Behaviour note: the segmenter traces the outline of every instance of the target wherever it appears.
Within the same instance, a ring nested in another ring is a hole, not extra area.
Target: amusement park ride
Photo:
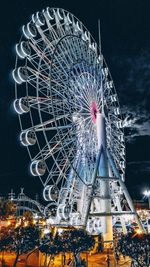
[[[23,145],[27,147],[31,161],[30,170],[33,176],[39,176],[43,190],[43,197],[48,203],[47,207],[50,211],[51,224],[63,226],[87,227],[88,231],[95,233],[102,231],[105,241],[113,240],[113,220],[119,215],[123,229],[126,233],[125,215],[130,214],[134,216],[139,226],[143,230],[142,226],[125,185],[125,148],[123,124],[117,95],[112,78],[101,51],[101,44],[97,45],[90,33],[81,22],[72,14],[61,8],[47,8],[42,11],[32,15],[32,19],[28,24],[23,26],[23,35],[16,47],[17,57],[13,77],[15,81],[15,96],[14,107],[19,116],[19,120],[21,129],[20,140]]]

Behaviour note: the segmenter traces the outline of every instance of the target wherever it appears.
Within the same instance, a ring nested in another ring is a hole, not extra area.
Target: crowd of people
[[[135,266],[142,267],[149,267],[150,265],[150,235],[146,234],[138,234],[135,232],[131,232],[133,233],[129,233],[126,235],[122,235],[118,242],[117,247],[116,245],[115,251],[116,261],[119,261],[120,253],[124,256],[124,260],[126,256],[128,256],[132,259],[131,266],[137,267]]]

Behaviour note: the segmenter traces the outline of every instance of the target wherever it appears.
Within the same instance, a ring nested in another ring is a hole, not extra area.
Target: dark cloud
[[[144,116],[146,117],[142,116],[144,117],[140,116],[142,117],[137,118],[136,123],[137,125],[141,125],[146,122],[149,121],[149,116]]]
[[[127,163],[129,168],[131,168],[134,172],[135,173],[141,173],[150,174],[150,160],[146,161],[132,161],[128,163]],[[139,167],[140,165],[140,169]]]
[[[138,133],[139,133],[137,129],[133,127],[131,128],[132,127],[129,127],[125,128],[125,132],[124,130],[126,140],[130,142],[131,138],[136,135],[138,135]]]

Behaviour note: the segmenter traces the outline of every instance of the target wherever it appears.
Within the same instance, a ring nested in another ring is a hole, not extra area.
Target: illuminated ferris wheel
[[[45,200],[49,202],[48,206],[52,208],[52,216],[58,222],[65,221],[73,223],[73,220],[81,222],[84,213],[87,208],[87,199],[93,179],[93,174],[96,164],[101,144],[104,141],[108,156],[113,155],[113,164],[118,171],[120,179],[124,180],[125,166],[125,149],[123,128],[118,99],[110,73],[98,46],[88,30],[85,27],[75,16],[63,9],[47,7],[45,10],[32,15],[32,19],[28,24],[23,26],[23,35],[20,41],[16,46],[17,55],[15,68],[13,72],[13,77],[15,81],[15,96],[14,107],[19,116],[20,125],[21,129],[20,138],[21,143],[26,146],[31,159],[30,170],[32,175],[39,177],[43,188],[43,196]],[[99,137],[103,123],[101,116],[105,118],[105,125],[104,129],[106,140],[99,140]],[[101,181],[97,177],[94,182],[94,190],[98,192],[101,187]],[[109,176],[115,176],[113,169],[108,168]],[[95,202],[93,209],[99,205]]]

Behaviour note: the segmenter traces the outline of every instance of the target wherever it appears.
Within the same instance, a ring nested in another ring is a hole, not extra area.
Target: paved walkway
[[[108,265],[106,261],[107,257],[107,254],[105,253],[97,253],[95,254],[86,256],[88,255],[84,254],[81,254],[82,258],[87,259],[88,259],[88,266],[86,267],[108,267]],[[110,263],[109,267],[131,267],[131,262],[129,258],[128,257],[125,259],[121,256],[119,261],[118,263],[115,261],[113,253],[111,251],[110,256]],[[41,259],[38,260],[38,255],[33,255],[35,256],[31,256],[28,261],[28,267],[40,267],[44,266],[41,264],[40,266],[40,260],[42,264],[42,256]],[[8,267],[12,267],[13,265],[14,258],[14,254],[12,253],[5,253],[5,257],[6,265]],[[49,265],[49,267],[62,267],[62,257],[60,256],[56,256],[53,264]],[[23,257],[20,257],[20,261],[18,262],[17,267],[25,267],[25,257],[21,256]],[[68,262],[69,256],[67,253],[66,262],[67,263]],[[68,267],[68,265],[67,264],[63,267]],[[43,258],[43,263],[44,261],[44,256]],[[0,262],[0,267],[1,267],[1,263]]]
[[[89,259],[88,260],[88,266],[86,267],[108,267],[108,264],[106,260],[107,258],[107,253],[95,253],[97,254],[89,255],[88,254],[88,258],[86,254],[81,254],[82,259]],[[129,258],[127,256],[125,260],[122,256],[121,256],[118,262],[118,263],[115,261],[113,253],[111,251],[110,256],[110,263],[109,267],[129,267],[131,266],[131,262]],[[60,257],[56,257],[54,261],[54,264],[51,265],[51,267],[61,267],[63,266],[61,262],[62,262],[62,258],[59,256]],[[66,264],[68,261],[69,256],[67,255],[66,260]],[[64,267],[68,267],[67,263]]]

